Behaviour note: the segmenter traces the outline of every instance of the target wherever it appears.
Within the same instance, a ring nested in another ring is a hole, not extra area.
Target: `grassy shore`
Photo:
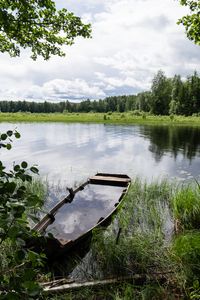
[[[190,116],[188,117],[172,115],[170,116],[158,116],[148,115],[144,113],[138,116],[133,114],[133,112],[119,113],[113,113],[108,113],[45,113],[47,114],[41,113],[0,113],[0,122],[50,122],[81,123],[93,123],[116,124],[174,124],[193,125],[200,126],[200,117]]]
[[[199,200],[200,196],[200,190],[198,184],[186,186],[167,181],[146,183],[137,178],[132,184],[128,194],[117,216],[106,230],[102,229],[94,232],[92,246],[90,252],[72,274],[72,278],[76,280],[90,280],[131,276],[146,276],[147,280],[141,284],[133,280],[132,283],[124,281],[119,284],[110,286],[100,287],[96,289],[88,288],[84,288],[75,292],[71,292],[51,297],[44,297],[44,299],[105,299],[126,300],[139,299],[143,300],[156,299],[200,299],[200,235],[199,231],[200,223],[200,204]],[[119,227],[121,229],[121,233],[117,239]],[[159,280],[162,276],[162,282]]]
[[[200,299],[200,235],[199,231],[200,225],[200,187],[197,182],[186,184],[173,182],[166,180],[159,182],[146,183],[137,177],[132,183],[128,193],[121,206],[118,213],[109,227],[96,230],[93,234],[93,238],[90,252],[83,259],[70,275],[71,280],[84,280],[88,281],[101,279],[132,276],[145,277],[145,281],[135,280],[123,281],[117,284],[103,287],[91,288],[83,288],[76,291],[49,296],[42,295],[41,299],[52,299],[56,300],[67,299],[89,299],[94,300],[101,299],[126,300],[139,299],[143,300],[156,299]],[[13,249],[7,244],[0,244],[0,274],[8,267],[8,257],[13,254]],[[35,181],[29,188],[34,190],[38,196],[44,199],[47,190],[41,181]],[[47,279],[49,275],[43,273],[41,278]]]

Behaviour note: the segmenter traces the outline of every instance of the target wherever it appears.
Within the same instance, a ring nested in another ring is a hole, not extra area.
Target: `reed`
[[[189,186],[183,186],[175,195],[172,199],[172,202],[174,218],[176,221],[176,231],[182,231],[186,229],[199,229],[200,227],[200,191],[199,186],[198,184],[194,185],[190,184]]]

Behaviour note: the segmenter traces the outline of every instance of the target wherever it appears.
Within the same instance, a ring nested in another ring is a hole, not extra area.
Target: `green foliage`
[[[132,110],[132,115],[135,116],[141,116],[142,114],[143,113],[139,110],[134,110],[133,112]]]
[[[151,104],[151,109],[152,113],[157,114],[163,115],[167,115],[169,111],[170,96],[171,86],[171,80],[166,77],[164,73],[160,70],[158,72],[153,79],[151,90],[152,91]]]
[[[187,15],[178,20],[178,24],[183,24],[186,30],[187,37],[191,40],[198,45],[200,45],[200,4],[199,0],[180,0],[180,4],[184,6],[188,6],[188,7],[190,10],[190,14]]]
[[[193,283],[193,285],[190,289],[189,295],[189,299],[200,299],[200,287],[199,280],[195,280]]]
[[[75,37],[80,36],[86,38],[90,37],[91,32],[90,25],[82,23],[81,19],[65,9],[57,10],[56,7],[55,2],[51,0],[34,0],[24,1],[14,0],[10,1],[6,0],[1,0],[0,11],[0,52],[7,52],[11,56],[20,56],[20,47],[25,48],[30,48],[32,52],[32,59],[36,59],[38,56],[42,56],[45,60],[49,59],[51,55],[56,55],[63,56],[65,55],[61,48],[62,45],[73,45]]]
[[[1,284],[0,289],[0,299],[25,299],[38,297],[40,293],[40,288],[36,281],[36,278],[40,267],[43,266],[43,256],[25,248],[25,241],[29,238],[34,239],[35,235],[36,234],[30,230],[28,219],[35,219],[33,212],[42,205],[41,199],[37,195],[32,193],[27,187],[27,182],[32,182],[32,178],[31,173],[38,174],[38,169],[34,166],[28,167],[28,163],[24,161],[20,164],[14,165],[13,169],[8,171],[6,169],[2,162],[0,160],[0,251],[1,255],[0,264],[0,280]],[[16,131],[9,131],[0,135],[0,139],[1,147],[11,149],[12,137],[19,138],[20,134]]]

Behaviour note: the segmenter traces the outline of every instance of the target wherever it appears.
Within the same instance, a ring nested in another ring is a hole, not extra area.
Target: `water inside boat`
[[[125,187],[112,186],[108,186],[95,184],[89,184],[81,191],[76,194],[71,204],[67,203],[62,206],[58,211],[55,216],[55,221],[47,227],[45,233],[47,236],[50,232],[56,238],[60,240],[74,240],[94,226],[101,219],[99,218],[104,218],[112,212],[122,193]]]

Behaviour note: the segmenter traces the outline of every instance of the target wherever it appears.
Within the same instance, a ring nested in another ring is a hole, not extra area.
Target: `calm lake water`
[[[97,172],[124,173],[132,177],[138,176],[149,181],[166,177],[170,179],[187,180],[199,179],[200,161],[200,127],[168,126],[140,126],[89,124],[36,123],[24,123],[12,124],[0,123],[0,132],[17,127],[21,135],[21,139],[14,141],[13,149],[9,151],[2,149],[0,158],[8,166],[26,160],[30,165],[37,164],[40,170],[40,174],[58,188],[57,192],[53,187],[49,192],[45,204],[44,210],[48,211],[54,204],[68,194],[65,187],[73,187],[79,185]],[[87,187],[70,205],[66,205],[57,213],[55,222],[46,230],[65,240],[75,238],[98,222],[99,218],[107,216],[109,208],[118,197],[113,190],[112,194],[98,186],[94,196]],[[169,224],[167,231],[173,231],[173,223],[169,217]]]
[[[49,181],[70,187],[78,184],[97,172],[121,173],[125,173],[131,177],[140,176],[145,179],[150,180],[165,177],[173,178],[175,177],[181,180],[199,178],[200,162],[200,128],[196,127],[174,126],[139,126],[92,124],[74,124],[52,123],[20,123],[16,124],[6,123],[0,123],[0,132],[17,127],[17,129],[21,134],[21,139],[14,141],[13,149],[11,151],[1,150],[0,159],[9,166],[14,162],[17,163],[23,160],[27,161],[30,165],[37,164],[43,177],[47,177]]]

